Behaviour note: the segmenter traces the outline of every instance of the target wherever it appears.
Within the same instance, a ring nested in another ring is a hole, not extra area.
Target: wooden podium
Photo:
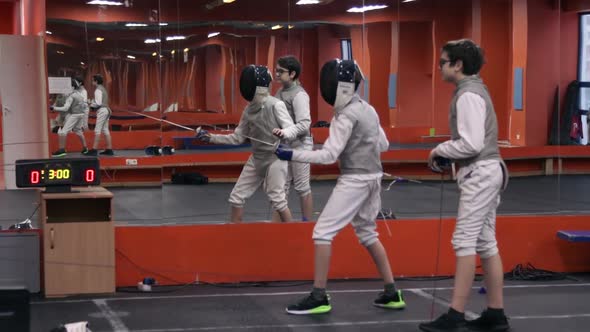
[[[40,224],[43,231],[43,249],[44,292],[46,297],[54,297],[81,294],[115,293],[115,269],[114,224],[112,218],[112,202],[113,194],[102,187],[74,187],[72,192],[62,193],[40,193],[40,210],[41,220]]]

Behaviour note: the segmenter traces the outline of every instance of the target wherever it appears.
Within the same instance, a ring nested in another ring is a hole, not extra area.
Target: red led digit
[[[32,171],[30,174],[30,180],[31,184],[38,184],[40,180],[40,175],[39,171]]]
[[[94,169],[87,169],[85,173],[85,178],[86,182],[93,182],[95,178],[95,173]]]

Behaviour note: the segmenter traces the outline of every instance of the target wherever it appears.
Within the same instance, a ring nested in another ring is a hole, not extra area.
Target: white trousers
[[[247,199],[251,197],[260,186],[263,185],[263,189],[267,195],[271,203],[274,210],[279,211],[285,210],[288,206],[288,204],[284,188],[287,176],[287,162],[278,159],[270,164],[263,176],[258,175],[257,171],[254,165],[254,158],[252,154],[244,166],[240,175],[229,197],[229,202],[232,206],[239,207],[243,207]]]
[[[66,113],[63,126],[58,130],[58,135],[62,136],[66,136],[72,130],[77,136],[83,135],[83,129],[85,114],[76,114]]]
[[[109,126],[110,111],[105,107],[102,107],[97,111],[95,127],[94,129],[95,135],[100,135],[101,133],[105,135],[110,135]]]
[[[460,191],[458,214],[455,229],[452,240],[453,247],[457,256],[465,256],[478,254],[483,258],[490,258],[498,253],[496,237],[496,211],[500,201],[500,194],[505,184],[501,163],[497,160],[485,160],[463,168],[459,172],[457,181]]]
[[[295,190],[300,197],[306,196],[307,194],[311,193],[310,178],[310,163],[289,162],[288,173],[288,178],[286,182],[285,191],[288,195],[290,190],[291,182],[293,182],[293,186]],[[306,150],[310,151],[313,150],[313,140],[311,137],[307,137],[305,142],[292,148],[295,150]]]
[[[343,175],[338,178],[337,183],[327,203],[319,217],[314,228],[313,235],[314,242],[317,244],[330,244],[334,237],[346,226],[351,223],[361,244],[365,246],[370,246],[378,240],[378,234],[376,230],[376,219],[381,208],[381,175]]]

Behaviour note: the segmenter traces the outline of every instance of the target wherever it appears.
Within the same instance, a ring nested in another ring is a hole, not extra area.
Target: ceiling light
[[[307,5],[314,4],[318,4],[321,2],[318,0],[300,0],[295,4],[298,5]]]
[[[50,31],[46,31],[46,34],[50,35],[53,33]]]
[[[152,56],[156,57],[154,56],[157,56],[157,52],[153,52],[152,55]]]
[[[354,13],[362,13],[368,11],[383,9],[389,7],[386,5],[367,5],[369,6],[357,7],[353,7],[347,10],[347,12]]]
[[[170,37],[166,37],[166,41],[181,40],[183,40],[187,38],[184,36],[168,36]]]
[[[294,25],[288,25],[288,29],[290,29],[294,28]]]
[[[189,48],[185,48],[184,51],[185,53],[189,51]]]
[[[173,56],[175,54],[175,50],[172,50],[171,53]]]
[[[135,59],[135,56],[129,55],[127,55],[127,58],[130,59]]]
[[[277,30],[282,28],[282,26],[280,25],[275,25],[270,28],[273,30]]]
[[[124,4],[122,2],[114,1],[92,0],[94,1],[88,1],[87,4],[94,5],[108,5],[119,6]]]
[[[85,65],[85,63],[84,62],[80,62],[81,65]]]
[[[162,22],[158,24],[161,26],[166,26],[169,24],[165,22]]]
[[[128,23],[124,25],[127,27],[144,27],[148,26],[147,24],[143,23]]]
[[[56,51],[57,53],[62,55],[65,54],[63,51]]]
[[[211,38],[216,36],[220,34],[220,32],[212,32],[214,33],[210,33],[208,34],[208,38]]]
[[[158,43],[162,41],[159,39],[147,39],[143,42],[146,44],[149,44]]]
[[[404,3],[416,1],[417,0],[402,0],[402,3]]]
[[[236,0],[223,0],[223,3],[231,3],[235,1]]]
[[[96,41],[100,42],[104,41],[105,38],[101,37],[96,37]]]

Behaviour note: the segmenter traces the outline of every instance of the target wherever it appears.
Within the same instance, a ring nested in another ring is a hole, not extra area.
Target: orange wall
[[[13,15],[14,3],[9,1],[9,2],[0,1],[0,34],[13,34],[13,21],[14,23]]]
[[[302,72],[300,79],[303,86],[310,97],[310,106],[312,121],[312,125],[316,123],[319,119],[318,107],[319,99],[321,99],[317,85],[319,80],[320,64],[318,57],[318,35],[315,30],[307,29],[302,31],[301,39],[302,39],[301,61],[302,67]]]
[[[259,223],[251,224],[198,225],[154,227],[116,227],[115,236],[116,260],[116,286],[133,286],[145,276],[153,276],[162,284],[184,284],[198,280],[210,282],[235,282],[277,280],[313,280],[313,242],[311,238],[313,223],[296,223],[278,224]],[[588,216],[499,216],[497,224],[498,243],[502,254],[505,271],[509,271],[518,263],[530,263],[538,268],[555,271],[578,272],[590,270],[590,243],[569,243],[556,238],[556,231],[564,229],[588,229]],[[388,221],[387,225],[391,231],[390,236],[384,221],[378,221],[378,232],[392,264],[395,275],[412,276],[450,275],[454,273],[455,260],[450,241],[454,225],[454,219],[425,219]],[[378,274],[366,251],[359,244],[351,227],[347,227],[334,241],[329,278],[376,278]],[[405,254],[408,248],[412,248],[411,255]]]
[[[432,36],[432,22],[402,22],[400,26],[400,45],[399,56],[398,102],[399,110],[397,121],[398,126],[402,127],[406,126],[411,127],[430,127],[432,123],[432,63],[433,59]],[[372,84],[378,86],[388,86],[374,79]]]
[[[498,121],[498,138],[502,140],[508,139],[509,107],[510,103],[509,98],[510,95],[507,86],[509,79],[510,70],[509,66],[510,38],[510,30],[509,1],[502,0],[500,1],[481,1],[481,45],[485,53],[486,63],[483,68],[481,74],[483,79],[488,87],[495,109]]]
[[[551,3],[544,1],[533,1],[528,4],[528,23],[529,27],[528,36],[527,85],[527,96],[526,105],[532,115],[527,116],[526,126],[536,130],[527,130],[527,146],[537,146],[547,144],[549,132],[549,122],[552,116],[555,92],[558,87],[561,67],[559,47],[548,47],[548,45],[558,45],[560,37],[559,32],[560,11]]]
[[[384,22],[380,23],[372,23],[367,25],[367,45],[369,48],[372,66],[370,66],[370,102],[379,114],[382,127],[387,126],[390,122],[389,116],[388,93],[388,84],[390,71],[389,68],[391,53],[392,35],[391,22]]]
[[[440,56],[441,49],[447,41],[463,38],[467,38],[471,36],[471,6],[469,1],[453,1],[452,3],[442,2],[437,2],[435,10],[435,43],[434,56],[436,65]],[[448,118],[449,106],[452,97],[454,86],[442,80],[438,67],[435,68],[434,75],[434,120],[435,134],[449,134]],[[462,22],[465,24],[457,24],[457,22]]]
[[[221,108],[221,98],[220,77],[222,62],[221,47],[216,45],[216,46],[206,48],[205,53],[207,66],[206,67],[205,79],[206,85],[206,109],[209,110],[219,111]]]

